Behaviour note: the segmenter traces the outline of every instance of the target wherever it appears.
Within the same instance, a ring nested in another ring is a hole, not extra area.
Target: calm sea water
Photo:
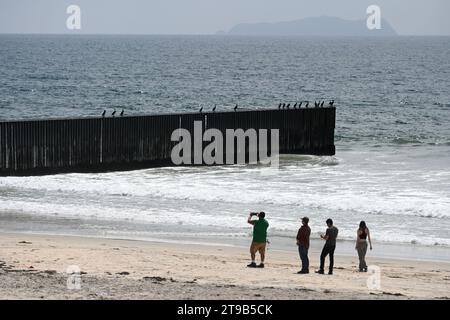
[[[0,177],[0,229],[4,231],[47,231],[167,239],[200,238],[219,243],[229,239],[247,239],[250,231],[245,219],[249,210],[266,210],[271,226],[271,236],[292,237],[295,233],[301,216],[310,216],[314,238],[324,229],[324,219],[333,217],[343,239],[353,239],[360,219],[366,221],[376,241],[450,247],[450,37],[425,38],[409,37],[369,39],[359,38],[267,38],[203,36],[32,36],[0,35],[0,120],[74,116],[97,116],[104,110],[123,109],[128,114],[198,110],[202,105],[206,110],[217,104],[218,109],[231,109],[236,104],[249,109],[276,107],[278,103],[304,100],[335,99],[337,106],[336,142],[337,152],[335,157],[282,156],[280,170],[259,166],[235,166],[206,168],[160,168],[137,171],[96,174],[70,174],[36,177]]]

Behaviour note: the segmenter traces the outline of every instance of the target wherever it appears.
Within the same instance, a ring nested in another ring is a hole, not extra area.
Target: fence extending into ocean
[[[0,122],[0,176],[19,175],[37,175],[70,172],[97,172],[127,170],[174,165],[171,160],[172,148],[179,142],[171,140],[172,131],[182,127],[194,135],[194,121],[201,121],[203,133],[206,129],[215,128],[225,134],[225,129],[279,129],[279,153],[286,154],[335,155],[334,135],[336,111],[334,107],[321,108],[297,109],[243,110],[220,112],[158,114],[130,116],[47,119]]]

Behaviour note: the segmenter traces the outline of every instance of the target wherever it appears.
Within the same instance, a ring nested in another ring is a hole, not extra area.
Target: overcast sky
[[[312,1],[300,0],[70,0],[0,0],[0,33],[97,33],[120,34],[211,34],[221,30],[227,31],[237,23],[273,22],[294,20],[314,16],[328,15],[348,19],[366,19],[366,8],[372,4],[380,5],[382,18],[386,19],[400,35],[450,35],[450,0],[316,0]],[[81,31],[73,31],[66,28],[67,13],[66,8],[71,4],[77,4],[81,9]]]

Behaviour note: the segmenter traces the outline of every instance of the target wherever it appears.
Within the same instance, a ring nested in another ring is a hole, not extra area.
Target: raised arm
[[[251,212],[250,214],[247,221],[249,224],[253,225],[257,222],[250,219],[252,218]]]

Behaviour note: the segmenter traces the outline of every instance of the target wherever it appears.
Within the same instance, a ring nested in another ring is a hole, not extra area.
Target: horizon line
[[[450,34],[407,34],[385,35],[376,35],[372,36],[368,35],[252,35],[228,34],[227,32],[221,33],[223,31],[218,31],[214,33],[121,33],[81,32],[74,31],[68,32],[0,32],[0,35],[62,35],[79,36],[88,35],[111,36],[207,36],[230,37],[305,37],[316,37],[320,38],[329,37],[350,37],[373,38],[409,37],[449,37]]]

